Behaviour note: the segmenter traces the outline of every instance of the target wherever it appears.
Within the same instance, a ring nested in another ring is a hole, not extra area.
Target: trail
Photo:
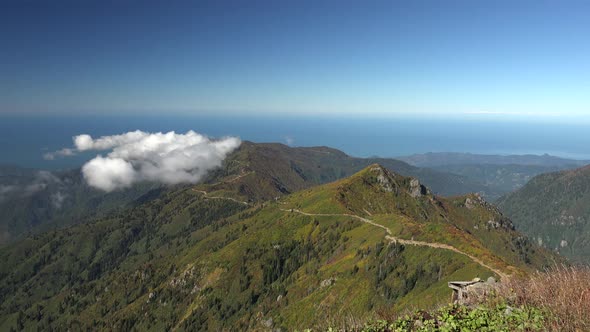
[[[508,275],[486,264],[479,259],[450,245],[442,243],[418,241],[402,239],[392,236],[391,230],[387,227],[380,224],[376,223],[369,219],[357,215],[347,214],[319,214],[309,213],[296,209],[280,209],[283,211],[296,213],[308,216],[337,216],[354,218],[363,222],[380,228],[386,231],[387,235],[384,237],[391,242],[400,243],[406,245],[423,246],[441,249],[449,250],[459,254],[461,254],[469,258],[474,262],[487,269],[493,272],[502,278],[506,278]]]
[[[213,187],[218,185],[236,182],[238,180],[244,177],[255,173],[255,171],[250,171],[246,172],[241,173],[243,174],[238,175],[231,179],[220,181],[209,185]]]
[[[237,203],[249,206],[251,204],[249,203],[244,201],[240,201],[230,197],[214,196],[210,196],[206,191],[194,189],[193,187],[192,191],[201,193],[202,194],[208,199],[215,199],[230,200]]]

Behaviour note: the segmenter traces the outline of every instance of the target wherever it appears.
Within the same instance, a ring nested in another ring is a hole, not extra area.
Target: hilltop
[[[485,186],[457,175],[415,167],[394,159],[366,158],[354,158],[338,150],[326,147],[312,147],[292,148],[282,144],[244,142],[239,149],[229,155],[221,167],[212,172],[203,182],[202,189],[219,194],[250,201],[264,201],[348,176],[377,161],[389,169],[401,174],[416,177],[432,188],[434,192],[443,195],[451,195],[485,191]],[[13,241],[27,234],[60,228],[102,217],[117,210],[122,210],[158,196],[165,188],[155,183],[140,183],[129,188],[106,193],[90,187],[86,184],[79,169],[53,172],[21,168],[14,166],[0,167],[0,245]]]
[[[512,219],[521,231],[531,237],[540,245],[560,253],[575,262],[590,263],[590,165],[579,169],[543,174],[535,177],[521,189],[500,199],[497,204],[503,212]]]
[[[295,328],[315,326],[347,316],[369,318],[380,312],[397,312],[414,305],[429,306],[448,301],[447,281],[493,276],[520,275],[549,264],[554,257],[532,244],[514,230],[511,222],[476,194],[445,199],[437,196],[415,178],[405,177],[374,164],[347,178],[267,201],[246,201],[206,191],[200,186],[171,190],[128,211],[90,223],[31,237],[0,250],[0,293],[6,300],[0,306],[0,329],[66,328],[168,330],[189,330]],[[238,183],[230,179],[218,186]]]
[[[221,168],[213,172],[205,183],[207,188],[212,191],[229,191],[239,194],[243,199],[266,200],[291,193],[317,185],[334,181],[351,175],[372,164],[378,163],[389,170],[405,176],[411,176],[417,178],[431,189],[435,194],[447,196],[485,191],[485,186],[479,183],[458,175],[412,166],[402,161],[384,158],[360,158],[352,157],[339,150],[327,147],[291,147],[276,143],[261,143],[243,142],[241,146],[225,160]]]

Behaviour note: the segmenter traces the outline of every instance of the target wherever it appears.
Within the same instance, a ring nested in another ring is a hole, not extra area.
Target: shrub
[[[498,291],[499,298],[504,298],[515,305],[536,307],[549,313],[548,322],[548,329],[564,331],[590,331],[590,267],[572,266],[556,266],[543,272],[537,272],[525,278],[515,278],[504,281]]]

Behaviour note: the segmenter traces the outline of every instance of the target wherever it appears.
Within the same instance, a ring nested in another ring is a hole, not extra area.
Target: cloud
[[[54,194],[51,195],[51,201],[53,205],[56,209],[60,209],[62,206],[67,196],[68,195],[63,193],[59,191]]]
[[[44,159],[49,160],[54,160],[56,157],[61,156],[71,156],[75,155],[75,151],[73,149],[69,148],[63,148],[63,149],[53,152],[49,152],[44,154],[43,157]]]
[[[288,146],[292,146],[294,144],[295,140],[293,137],[289,136],[285,136],[284,139],[286,143]]]
[[[0,201],[10,196],[27,197],[32,195],[40,191],[44,190],[50,185],[61,184],[61,180],[57,177],[51,173],[47,171],[38,171],[30,182],[26,183],[18,182],[10,184],[0,184]]]
[[[83,176],[89,185],[108,192],[116,189],[128,187],[137,182],[144,181],[150,181],[168,184],[189,183],[196,183],[206,175],[209,170],[220,166],[227,155],[239,146],[241,142],[239,138],[229,137],[218,140],[212,140],[205,136],[189,130],[186,134],[178,134],[174,132],[162,133],[147,133],[140,130],[119,135],[105,136],[94,139],[89,135],[80,135],[73,137],[75,149],[63,149],[50,154],[54,157],[88,151],[98,151],[111,150],[106,156],[98,155],[82,167]]]
[[[525,111],[498,111],[482,110],[477,111],[467,111],[463,114],[470,115],[494,115],[517,116],[549,116],[553,117],[562,115],[560,113],[552,112]]]

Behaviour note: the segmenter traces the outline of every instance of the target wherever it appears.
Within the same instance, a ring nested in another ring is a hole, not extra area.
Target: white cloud
[[[167,184],[188,183],[196,183],[210,170],[221,165],[226,156],[240,145],[241,141],[234,137],[229,137],[218,140],[212,140],[205,136],[192,131],[180,135],[174,132],[162,133],[148,133],[140,131],[135,131],[119,135],[105,136],[95,139],[88,135],[78,135],[73,138],[75,149],[68,149],[73,152],[111,150],[106,156],[99,155],[85,164],[82,168],[83,175],[89,185],[102,190],[107,191],[128,187],[139,181],[153,181]],[[61,152],[67,149],[63,149],[52,154],[52,156],[68,154]]]
[[[63,193],[59,191],[54,194],[51,195],[51,200],[53,205],[56,209],[60,209],[62,206],[67,196],[68,195]]]
[[[43,157],[44,159],[49,160],[54,160],[56,157],[61,156],[71,156],[75,155],[75,151],[73,149],[69,148],[63,148],[63,149],[53,152],[49,152],[44,154]]]
[[[101,189],[105,191],[111,191],[117,189],[117,188],[128,187],[136,181],[136,172],[133,167],[132,164],[120,158],[103,157],[99,155],[85,164],[82,168],[83,175],[88,184],[93,187]]]
[[[293,146],[294,142],[295,144],[295,139],[293,137],[289,136],[285,136],[284,138],[285,142],[288,146]]]
[[[30,196],[40,191],[44,190],[50,185],[57,185],[61,184],[61,180],[57,177],[51,173],[47,171],[38,171],[35,176],[30,182],[26,183],[18,183],[0,185],[0,201],[7,197],[12,196],[25,197]]]

